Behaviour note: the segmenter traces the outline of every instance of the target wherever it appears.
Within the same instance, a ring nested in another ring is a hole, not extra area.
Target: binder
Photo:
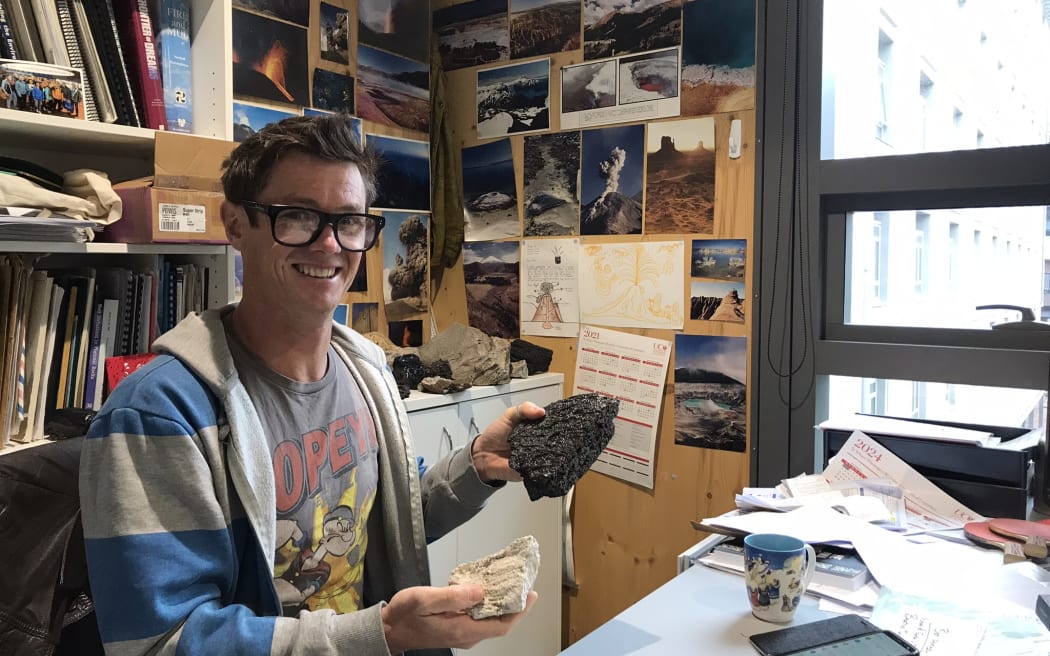
[[[4,58],[13,59],[21,59],[19,49],[15,42],[14,32],[11,26],[4,0],[0,0],[0,53]]]
[[[85,63],[81,50],[68,0],[54,0],[56,12],[68,57],[70,66],[85,71],[83,89],[83,95],[85,107],[85,120],[99,121],[99,115],[95,101],[94,88],[95,84],[86,71]]]
[[[71,65],[65,45],[62,31],[59,21],[59,17],[53,0],[31,0],[32,11],[37,23],[38,32],[45,62],[69,68]]]
[[[95,103],[99,121],[107,123],[114,123],[118,118],[109,87],[109,83],[97,50],[91,30],[89,18],[84,8],[84,0],[66,0],[69,5],[73,27],[78,45],[80,49],[85,69],[88,85],[91,89]]]
[[[43,47],[39,38],[30,0],[5,0],[9,23],[14,33],[15,44],[21,54],[21,59],[41,62],[45,60]]]
[[[105,72],[108,85],[114,104],[119,123],[135,127],[141,127],[138,111],[126,65],[126,61],[119,38],[117,25],[110,0],[73,0],[74,4],[79,2],[86,12],[89,30]]]

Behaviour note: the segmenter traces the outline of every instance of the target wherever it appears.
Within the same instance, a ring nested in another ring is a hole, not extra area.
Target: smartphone
[[[856,614],[846,614],[831,618],[784,628],[751,636],[750,641],[762,656],[918,656],[919,652],[915,647],[892,632],[884,630]]]
[[[784,656],[915,656],[920,653],[916,648],[892,632],[883,630],[830,643],[810,648],[805,648],[782,655]]]

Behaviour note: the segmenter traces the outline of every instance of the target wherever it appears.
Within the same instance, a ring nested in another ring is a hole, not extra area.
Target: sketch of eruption
[[[554,299],[553,295],[554,285],[550,282],[545,281],[540,284],[540,293],[537,297],[537,308],[532,319],[533,322],[542,322],[544,329],[551,329],[554,323],[560,323],[563,321],[558,304]]]
[[[626,152],[621,148],[615,147],[607,158],[599,164],[599,173],[606,182],[605,188],[597,198],[582,209],[583,218],[581,230],[585,234],[636,234],[641,232],[642,207],[638,200],[625,196],[619,192],[619,178],[627,157]]]

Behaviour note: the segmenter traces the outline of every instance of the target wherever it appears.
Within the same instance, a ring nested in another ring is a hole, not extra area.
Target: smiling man
[[[477,620],[462,612],[483,599],[479,586],[429,587],[426,536],[436,539],[476,514],[504,481],[521,479],[509,466],[507,436],[518,421],[543,417],[543,409],[529,402],[508,410],[469,445],[417,474],[407,417],[380,348],[331,319],[367,250],[375,244],[384,221],[366,212],[375,193],[376,159],[355,140],[349,116],[294,117],[268,126],[241,144],[224,164],[222,217],[230,243],[243,254],[242,302],[188,317],[153,345],[158,357],[124,381],[111,395],[90,428],[81,463],[81,499],[90,581],[103,641],[111,654],[343,654],[440,653],[507,633],[532,606],[534,591],[521,614]]]

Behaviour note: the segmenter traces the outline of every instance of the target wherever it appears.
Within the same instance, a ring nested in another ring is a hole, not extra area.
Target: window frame
[[[820,0],[785,0],[781,3],[760,3],[756,118],[760,150],[756,165],[755,275],[758,299],[753,313],[751,482],[756,485],[773,485],[783,478],[818,469],[819,430],[813,426],[827,415],[828,376],[909,380],[1030,389],[1050,388],[1050,342],[1045,335],[1019,331],[939,329],[845,324],[843,276],[827,273],[846,271],[846,217],[851,212],[954,209],[985,206],[1050,205],[1050,145],[1040,145],[823,160],[819,156],[834,133],[821,123],[821,108],[834,104],[834,90],[825,89],[822,78],[823,4]],[[776,279],[779,298],[766,298]],[[788,258],[783,251],[789,243],[794,248]]]

